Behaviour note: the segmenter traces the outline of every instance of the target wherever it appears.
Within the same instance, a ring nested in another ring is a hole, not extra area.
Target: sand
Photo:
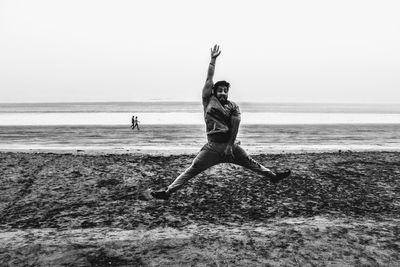
[[[267,166],[279,169],[287,167],[293,170],[292,177],[275,186],[260,176],[238,166],[227,164],[217,165],[199,175],[168,201],[143,201],[140,193],[147,188],[160,188],[166,186],[191,163],[194,154],[166,155],[128,154],[89,154],[81,153],[0,153],[0,266],[237,266],[352,266],[356,265],[375,266],[400,266],[400,152],[361,152],[285,154],[258,154],[253,157]]]

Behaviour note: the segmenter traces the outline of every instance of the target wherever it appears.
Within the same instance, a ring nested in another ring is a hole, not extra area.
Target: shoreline
[[[163,149],[159,150],[153,149],[139,149],[111,148],[107,149],[87,148],[69,148],[63,149],[59,148],[55,149],[51,148],[37,148],[33,149],[25,148],[12,148],[8,149],[0,148],[0,153],[27,153],[36,154],[40,153],[47,154],[61,154],[84,155],[139,155],[163,156],[178,155],[195,155],[200,151],[201,147],[200,145],[198,148],[194,149],[187,148],[177,149]],[[272,154],[270,155],[289,154],[319,154],[350,153],[378,153],[391,152],[395,153],[400,152],[400,148],[395,147],[393,148],[379,148],[373,149],[369,148],[363,149],[335,148],[329,149],[322,149],[318,150],[310,148],[311,149],[286,149],[250,149],[243,147],[249,155],[253,155]]]

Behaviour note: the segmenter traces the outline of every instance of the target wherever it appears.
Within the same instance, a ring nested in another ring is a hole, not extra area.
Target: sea
[[[164,153],[168,154],[195,153],[199,151],[206,141],[205,127],[201,102],[173,102],[153,101],[149,102],[46,103],[0,103],[0,151],[45,151],[52,152],[67,151],[77,153]],[[304,103],[263,103],[239,102],[242,120],[237,138],[249,153],[281,153],[359,151],[400,151],[400,104],[336,104]],[[140,130],[130,128],[132,116],[138,116]]]

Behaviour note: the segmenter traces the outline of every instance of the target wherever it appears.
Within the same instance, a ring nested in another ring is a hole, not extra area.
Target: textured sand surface
[[[239,266],[248,265],[297,266],[332,265],[399,266],[400,256],[400,152],[348,152],[344,153],[324,153],[257,155],[253,157],[267,166],[293,169],[292,177],[275,186],[260,176],[238,166],[223,164],[215,166],[199,175],[168,201],[141,201],[141,192],[148,187],[159,188],[167,185],[192,162],[194,155],[84,155],[41,153],[0,153],[0,261],[5,266],[169,266],[199,265],[204,266]]]

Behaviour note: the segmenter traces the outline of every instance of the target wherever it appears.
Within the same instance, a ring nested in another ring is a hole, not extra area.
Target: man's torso
[[[239,107],[234,102],[228,101],[222,105],[215,95],[211,95],[208,97],[203,98],[204,117],[206,125],[206,132],[208,137],[216,137],[219,139],[229,139],[230,129],[231,125],[230,121],[232,116],[239,116],[240,114]],[[211,84],[207,85],[205,86],[213,86]]]

